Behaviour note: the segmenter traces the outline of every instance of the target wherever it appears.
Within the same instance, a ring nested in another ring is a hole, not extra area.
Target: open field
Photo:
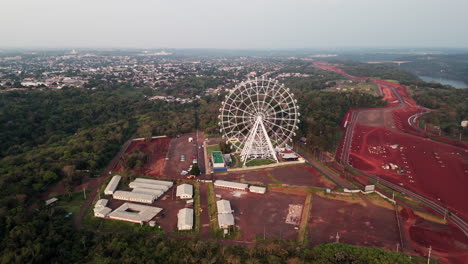
[[[312,245],[329,242],[335,242],[337,233],[339,236],[339,242],[356,245],[378,247],[394,250],[399,242],[399,235],[394,211],[390,210],[368,203],[364,205],[361,203],[352,203],[345,201],[325,198],[320,196],[314,195],[312,203],[312,207],[309,225],[309,240]]]
[[[467,216],[468,210],[468,203],[466,203],[466,187],[468,183],[468,152],[449,145],[405,134],[393,133],[386,129],[356,125],[351,148],[350,163],[356,168],[366,172],[378,175],[401,186],[425,195],[444,204],[456,212]],[[391,163],[397,165],[399,169],[385,169],[381,167]]]
[[[303,205],[305,200],[305,196],[293,195],[267,191],[265,195],[239,191],[233,191],[219,188],[215,188],[215,193],[221,195],[222,199],[229,200],[234,211],[235,223],[240,230],[241,237],[238,239],[246,241],[252,241],[256,239],[281,239],[295,241],[298,237],[298,232],[293,225],[286,223],[286,217],[288,214],[289,205]]]
[[[265,185],[270,184],[283,184],[303,186],[309,186],[325,188],[336,188],[336,185],[311,167],[306,165],[300,165],[296,166],[290,166],[251,171],[222,174],[217,174],[215,179],[219,179],[244,182],[248,183]]]

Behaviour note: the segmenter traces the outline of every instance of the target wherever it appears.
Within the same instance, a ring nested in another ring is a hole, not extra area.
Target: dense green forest
[[[468,137],[468,128],[461,128],[461,121],[468,119],[468,89],[458,89],[447,87],[444,89],[436,89],[428,87],[419,87],[411,86],[413,93],[413,97],[419,105],[432,109],[433,111],[422,119],[426,123],[432,127],[440,127],[444,135],[446,135],[458,138],[461,132],[464,138]]]

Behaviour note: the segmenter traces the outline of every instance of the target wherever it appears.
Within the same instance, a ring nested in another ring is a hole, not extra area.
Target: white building
[[[169,188],[168,186],[164,185],[154,184],[150,183],[134,181],[129,184],[129,187],[133,189],[134,188],[144,188],[161,190],[164,192],[166,192]]]
[[[244,191],[248,188],[248,184],[233,182],[225,181],[221,180],[217,180],[214,182],[214,186],[217,187],[231,189],[236,190],[240,190]]]
[[[251,186],[249,187],[249,191],[254,193],[265,194],[266,190],[266,188],[265,187]]]
[[[107,206],[108,200],[106,199],[101,199],[97,201],[95,205],[95,208],[102,208]]]
[[[57,202],[58,200],[58,198],[54,198],[56,197],[49,199],[45,201],[45,205],[46,207],[51,205]]]
[[[94,210],[94,216],[97,217],[104,218],[109,215],[109,214],[112,210],[111,208],[107,207],[95,207]]]
[[[157,199],[165,193],[161,190],[145,188],[137,187],[132,190],[132,192],[136,193],[140,193],[154,195],[155,197],[155,199]]]
[[[220,200],[218,201],[217,202],[217,208],[218,214],[231,214],[233,212],[231,208],[230,203],[228,200]]]
[[[224,229],[230,228],[229,227],[234,225],[234,219],[233,214],[218,214],[218,220],[219,228]]]
[[[194,213],[193,209],[189,208],[184,208],[178,211],[178,230],[192,230],[193,226],[193,221]]]
[[[113,198],[118,200],[122,200],[136,202],[146,203],[150,204],[154,202],[155,198],[155,195],[143,193],[138,193],[126,191],[115,191],[113,195]]]
[[[138,182],[150,183],[158,185],[164,185],[169,187],[169,188],[173,186],[173,182],[169,181],[158,180],[142,178],[137,178],[133,181]]]
[[[182,184],[178,186],[177,185],[176,196],[177,197],[178,197],[181,199],[192,199],[193,197],[193,186],[189,184]]]
[[[119,183],[121,179],[121,177],[120,175],[116,175],[112,177],[112,178],[106,187],[104,193],[107,195],[112,195],[118,186]]]
[[[142,223],[147,222],[154,218],[158,213],[162,211],[162,208],[131,203],[125,203],[110,213],[108,217],[112,219],[144,224]]]

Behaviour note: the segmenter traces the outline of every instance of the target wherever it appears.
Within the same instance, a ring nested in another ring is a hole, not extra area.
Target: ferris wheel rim
[[[293,138],[298,127],[299,108],[292,92],[282,84],[280,85],[277,80],[269,79],[268,80],[255,78],[244,81],[237,85],[225,98],[220,109],[220,131],[227,142],[235,142],[234,146],[239,150],[240,146],[247,135],[251,126],[254,121],[256,116],[261,115],[264,121],[264,125],[268,132],[270,137],[278,145],[283,145]],[[261,86],[258,85],[261,81]]]

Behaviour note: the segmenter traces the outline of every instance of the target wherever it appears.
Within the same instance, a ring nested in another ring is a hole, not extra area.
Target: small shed
[[[266,190],[266,188],[264,187],[254,186],[250,186],[249,189],[249,191],[254,193],[265,194]]]
[[[193,186],[189,184],[182,184],[178,186],[177,185],[176,196],[177,197],[181,199],[192,199],[193,197]]]
[[[49,206],[57,202],[58,200],[58,198],[52,198],[45,201],[45,206]]]

